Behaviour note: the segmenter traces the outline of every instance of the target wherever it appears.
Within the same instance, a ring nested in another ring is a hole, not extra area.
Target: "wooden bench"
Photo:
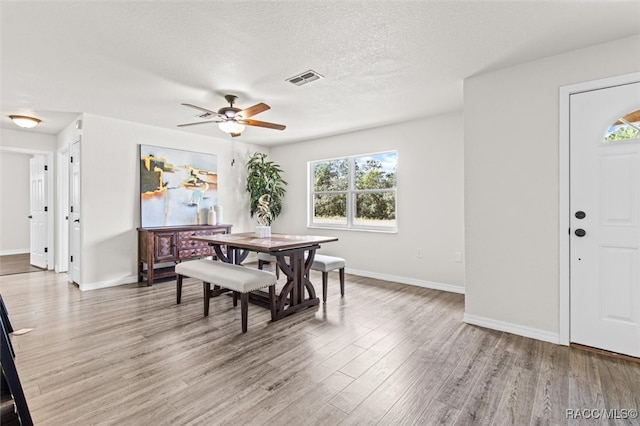
[[[205,259],[182,262],[175,266],[176,280],[177,303],[181,303],[181,297],[183,277],[191,277],[202,281],[204,293],[204,315],[208,316],[210,298],[219,295],[221,291],[210,286],[212,285],[233,291],[233,305],[237,307],[237,296],[240,295],[241,303],[242,332],[246,334],[248,321],[248,311],[249,293],[269,286],[269,299],[272,321],[276,319],[275,289],[276,279],[274,274],[267,272],[227,263]]]
[[[310,269],[322,272],[323,290],[323,302],[326,302],[327,296],[328,272],[338,269],[339,271],[340,286],[341,296],[344,296],[345,289],[344,280],[344,270],[347,262],[342,258],[328,255],[315,254],[313,262]],[[279,278],[279,270],[276,257],[267,253],[262,253],[258,253],[258,268],[262,271],[264,263],[275,262],[275,269],[276,277]]]

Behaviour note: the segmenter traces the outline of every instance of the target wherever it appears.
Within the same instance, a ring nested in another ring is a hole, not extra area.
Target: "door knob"
[[[80,219],[78,219],[74,220],[75,223],[79,223],[80,221]]]
[[[29,215],[28,218],[31,219],[34,217],[31,215]]]
[[[576,229],[574,233],[575,233],[576,236],[580,237],[584,237],[586,235],[586,231],[583,229]]]

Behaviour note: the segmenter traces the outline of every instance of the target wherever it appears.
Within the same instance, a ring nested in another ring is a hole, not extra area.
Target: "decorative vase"
[[[269,226],[265,226],[259,225],[257,226],[256,227],[255,236],[259,238],[269,238],[271,235],[271,227]]]
[[[210,207],[208,214],[207,224],[210,225],[214,225],[218,224],[216,220],[216,212],[215,212],[213,207]]]
[[[223,222],[223,209],[221,205],[215,205],[214,208],[216,219],[216,223],[214,224],[222,224]]]

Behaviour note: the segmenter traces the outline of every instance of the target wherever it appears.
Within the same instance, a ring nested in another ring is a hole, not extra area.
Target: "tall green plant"
[[[286,191],[287,182],[282,177],[283,172],[280,166],[271,161],[266,160],[267,154],[261,153],[254,153],[249,159],[247,163],[247,182],[246,189],[250,195],[250,213],[251,217],[259,215],[266,225],[270,226],[273,221],[281,212],[283,199]],[[265,208],[264,203],[266,199],[269,202],[265,213]],[[261,208],[260,201],[261,196],[263,202]]]

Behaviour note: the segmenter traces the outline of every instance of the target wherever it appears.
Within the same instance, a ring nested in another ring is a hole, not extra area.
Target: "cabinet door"
[[[155,240],[155,245],[154,243],[155,251],[155,261],[157,262],[174,260],[177,259],[176,233],[172,232],[159,232],[154,234]]]

